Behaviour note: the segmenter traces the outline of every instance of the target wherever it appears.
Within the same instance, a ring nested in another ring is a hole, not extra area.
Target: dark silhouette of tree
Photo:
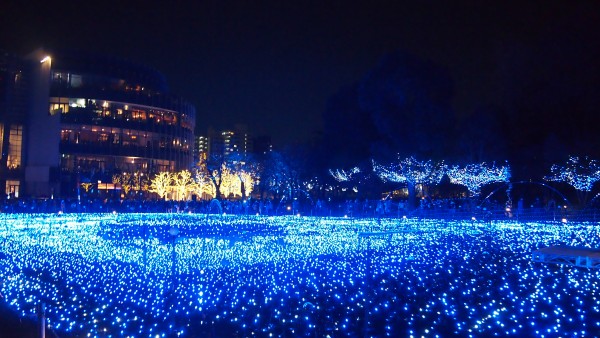
[[[326,110],[323,116],[324,130],[320,144],[317,151],[326,164],[324,169],[344,167],[348,167],[365,160],[371,158],[371,147],[378,139],[378,132],[371,118],[370,114],[359,106],[359,102],[358,85],[354,85],[343,88],[329,99],[327,105]]]
[[[433,63],[400,50],[385,56],[381,61],[359,84],[359,102],[361,110],[367,112],[376,128],[378,135],[378,141],[372,145],[371,153],[376,157],[389,159],[398,156],[418,156],[424,158],[441,158],[446,153],[448,144],[454,125],[451,103],[452,95],[452,81],[446,71]]]
[[[457,146],[451,155],[446,158],[465,163],[493,162],[499,160],[505,160],[507,156],[506,140],[504,136],[504,131],[506,128],[506,121],[503,121],[500,111],[493,107],[478,108],[471,114],[458,120],[457,137],[458,142],[453,145]]]
[[[307,148],[296,146],[289,146],[281,151],[272,151],[264,159],[259,167],[259,173],[260,177],[259,188],[262,197],[272,196],[277,199],[285,197],[286,199],[290,200],[297,196],[301,190],[303,195],[309,193],[303,189],[303,183],[308,181],[308,162],[309,156]]]
[[[597,134],[597,126],[600,122],[600,95],[596,94],[600,86],[600,34],[598,28],[600,13],[589,10],[589,4],[582,2],[576,4],[564,15],[547,27],[525,41],[512,38],[498,43],[496,70],[496,76],[492,90],[498,93],[496,100],[505,108],[506,113],[503,117],[508,123],[505,132],[509,153],[509,160],[513,166],[516,179],[537,179],[542,177],[546,169],[559,158],[563,158],[570,154],[574,155],[600,157],[600,149]]]
[[[260,167],[260,176],[259,189],[262,196],[264,198],[270,195],[276,198],[278,198],[284,195],[289,194],[292,188],[292,178],[291,169],[287,159],[284,154],[278,151],[271,151],[266,157]]]
[[[388,161],[400,156],[418,156],[424,158],[440,158],[447,153],[455,123],[451,106],[452,86],[450,78],[445,70],[428,61],[416,57],[402,51],[397,51],[387,55],[358,83],[341,90],[329,100],[328,105],[323,117],[324,127],[322,142],[323,156],[327,168],[351,167],[357,164],[369,162],[372,157]]]

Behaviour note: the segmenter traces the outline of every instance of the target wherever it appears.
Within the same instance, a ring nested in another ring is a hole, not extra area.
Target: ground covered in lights
[[[432,220],[233,216],[178,214],[74,214],[70,215],[2,215],[4,225],[0,227],[0,291],[7,306],[22,317],[35,317],[37,305],[45,301],[48,325],[59,337],[265,337],[448,336],[588,336],[600,331],[600,270],[533,263],[530,256],[533,250],[555,244],[600,247],[600,226],[590,223],[573,224],[489,222],[453,222]]]

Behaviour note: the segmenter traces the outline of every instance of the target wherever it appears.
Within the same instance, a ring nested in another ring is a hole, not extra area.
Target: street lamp
[[[169,230],[169,234],[171,235],[172,239],[172,278],[173,290],[175,290],[176,286],[177,279],[176,276],[177,271],[176,262],[176,252],[175,248],[176,244],[176,240],[179,234],[179,230],[175,227],[171,227]]]

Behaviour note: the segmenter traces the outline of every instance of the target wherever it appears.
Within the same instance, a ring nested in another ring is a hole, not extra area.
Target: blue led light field
[[[558,244],[599,247],[600,226],[591,223],[567,224],[449,222],[436,220],[234,216],[182,214],[66,214],[62,215],[1,215],[5,224],[0,227],[0,291],[6,305],[24,317],[35,317],[37,304],[45,301],[49,326],[62,337],[194,337],[218,334],[222,336],[324,337],[387,336],[395,337],[476,336],[589,336],[600,331],[600,270],[531,263],[531,252],[537,248]]]

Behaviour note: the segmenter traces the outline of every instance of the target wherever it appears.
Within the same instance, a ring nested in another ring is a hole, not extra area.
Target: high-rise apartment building
[[[243,157],[252,154],[265,154],[272,150],[271,140],[269,136],[252,137],[245,125],[236,125],[233,129],[218,131],[210,128],[206,136],[198,136],[196,139],[196,149],[200,157],[205,159],[211,156],[223,156],[226,158],[235,155],[239,155]]]

